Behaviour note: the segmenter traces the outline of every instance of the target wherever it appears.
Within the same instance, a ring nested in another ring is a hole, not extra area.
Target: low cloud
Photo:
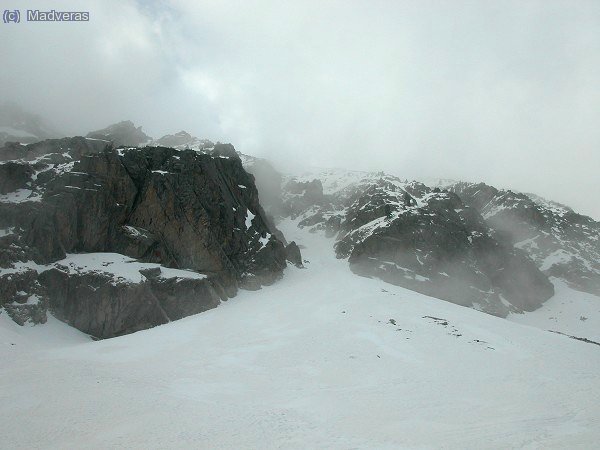
[[[408,178],[459,178],[532,192],[560,201],[600,219],[600,205],[589,199],[600,190],[600,127],[600,90],[596,89],[600,73],[600,4],[596,2],[529,1],[525,2],[367,2],[165,1],[19,2],[22,9],[90,10],[90,22],[1,24],[0,56],[4,66],[0,79],[6,98],[44,116],[68,134],[83,133],[123,119],[132,119],[154,137],[184,129],[201,137],[233,142],[240,151],[269,157],[282,164],[296,163],[389,171]]]

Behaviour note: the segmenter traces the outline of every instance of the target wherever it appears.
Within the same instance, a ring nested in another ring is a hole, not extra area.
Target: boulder
[[[285,249],[286,255],[286,260],[293,264],[297,267],[302,268],[303,266],[301,253],[299,248],[297,244],[293,241],[287,245]]]

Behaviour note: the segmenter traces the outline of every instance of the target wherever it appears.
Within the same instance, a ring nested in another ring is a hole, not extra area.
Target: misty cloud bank
[[[165,1],[80,1],[27,2],[24,8],[90,11],[90,22],[1,24],[0,56],[4,68],[0,73],[4,97],[46,118],[66,134],[81,134],[129,118],[155,138],[184,129],[196,136],[234,143],[241,152],[272,158],[276,163],[296,163],[387,171],[408,178],[450,178],[477,181],[541,194],[599,219],[600,165],[600,3],[591,1],[455,2],[284,2]]]

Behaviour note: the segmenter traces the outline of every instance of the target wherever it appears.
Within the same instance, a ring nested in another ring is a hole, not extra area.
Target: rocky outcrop
[[[110,125],[108,127],[88,133],[86,137],[93,139],[105,140],[112,143],[116,146],[122,146],[135,147],[144,144],[149,143],[152,139],[142,131],[142,127],[135,127],[134,123],[130,121],[123,121],[118,123]]]
[[[445,192],[435,192],[420,183],[403,184],[383,179],[380,183],[369,186],[364,192],[352,199],[342,225],[343,237],[336,245],[338,256],[348,257],[351,269],[361,275],[376,276],[391,283],[466,306],[473,306],[496,315],[505,316],[510,309],[530,311],[536,309],[554,293],[552,285],[525,254],[497,241],[476,211],[465,206],[456,195]]]
[[[278,232],[267,220],[260,203],[253,176],[244,170],[233,146],[219,143],[210,153],[161,147],[129,148],[115,149],[107,142],[81,138],[72,138],[45,142],[17,149],[0,149],[2,159],[12,158],[18,149],[19,160],[2,163],[15,181],[10,187],[19,187],[21,191],[8,193],[0,199],[0,285],[9,285],[8,277],[29,278],[35,273],[36,293],[43,308],[48,307],[60,318],[97,337],[109,337],[145,328],[207,309],[234,295],[239,287],[255,289],[279,279],[286,264],[286,253],[283,242],[277,238]],[[153,277],[149,271],[142,281],[122,280],[112,284],[107,282],[109,270],[102,266],[94,270],[65,271],[60,262],[78,255],[99,255],[108,252],[132,258],[131,262],[153,264],[165,268],[187,269],[206,275],[206,280],[187,280],[180,277]],[[23,304],[24,297],[15,294],[2,296],[2,304]]]
[[[309,181],[297,181],[292,179],[287,182],[284,187],[285,192],[284,213],[294,219],[307,210],[316,206],[323,207],[328,203],[323,193],[323,187],[321,181],[317,179]]]
[[[28,164],[21,164],[13,161],[10,161],[0,164],[0,194],[6,194],[26,187],[34,173],[34,168]]]
[[[546,275],[562,279],[573,288],[600,296],[600,224],[589,217],[575,213],[571,208],[554,202],[550,202],[535,195],[497,189],[482,183],[461,183],[450,185],[450,190],[458,195],[466,204],[471,206],[481,213],[487,223],[506,244],[525,251]]]
[[[457,195],[438,189],[432,189],[421,183],[404,181],[381,173],[361,174],[345,173],[336,180],[329,173],[323,180],[293,179],[283,186],[291,217],[299,217],[299,226],[325,232],[328,236],[336,236],[335,250],[339,258],[348,258],[350,269],[359,275],[379,278],[387,282],[455,303],[479,309],[498,316],[506,316],[509,311],[529,311],[537,308],[555,293],[552,284],[524,252],[496,238],[496,232],[488,226],[476,209],[465,205]]]
[[[136,282],[129,280],[114,280],[114,274],[92,271],[73,274],[59,266],[43,272],[39,276],[40,283],[46,291],[50,308],[57,318],[95,337],[106,338],[122,335],[148,328],[216,307],[220,302],[220,297],[207,279],[163,278],[159,275]]]
[[[302,256],[299,248],[297,244],[293,241],[285,247],[286,255],[286,260],[291,263],[300,268],[303,267]]]
[[[20,325],[24,325],[26,322],[39,323],[45,323],[47,319],[46,314],[48,305],[44,290],[38,281],[38,272],[32,269],[20,266],[20,270],[12,271],[8,271],[0,276],[0,304],[14,321]]]
[[[157,145],[162,146],[174,148],[178,146],[184,145],[188,145],[192,142],[194,138],[188,133],[183,130],[179,132],[172,135],[166,135],[160,138],[155,141]]]
[[[150,145],[157,146],[161,146],[180,149],[207,150],[212,150],[215,144],[209,140],[205,139],[200,139],[191,135],[185,131],[182,130],[172,135],[166,135],[152,142]]]
[[[35,170],[47,168],[51,165],[58,165],[68,163],[72,163],[83,156],[98,153],[104,150],[107,146],[108,142],[82,138],[84,137],[71,137],[73,138],[50,139],[27,145],[23,145],[19,143],[8,143],[3,147],[0,148],[0,161],[12,161],[16,163],[24,163]]]

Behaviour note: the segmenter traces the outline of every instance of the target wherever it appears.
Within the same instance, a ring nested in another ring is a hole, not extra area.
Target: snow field
[[[288,268],[282,281],[256,292],[244,291],[216,309],[132,335],[96,342],[53,319],[46,326],[19,327],[0,314],[0,424],[3,448],[157,448],[260,449],[282,448],[375,449],[420,448],[474,449],[489,448],[593,448],[600,440],[600,383],[597,376],[600,365],[599,347],[532,327],[491,316],[381,282],[351,274],[346,261],[335,259],[330,239],[298,229],[292,221],[280,225],[287,238],[301,245],[307,269]]]

